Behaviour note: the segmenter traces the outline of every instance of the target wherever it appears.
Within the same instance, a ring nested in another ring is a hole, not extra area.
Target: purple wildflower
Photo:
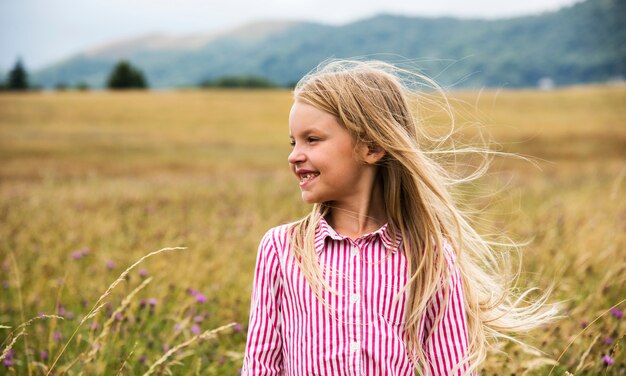
[[[121,312],[117,312],[119,313],[116,313],[115,318],[117,321],[122,321],[124,317],[123,316]]]
[[[613,338],[610,337],[610,336],[606,336],[608,337],[605,337],[604,342],[603,340],[604,344],[605,344],[609,345],[613,343],[614,342]]]
[[[206,296],[200,293],[197,293],[195,296],[196,302],[200,304],[206,303],[207,301],[208,300]]]
[[[614,360],[608,355],[605,355],[602,359],[603,363],[607,366],[612,366],[614,364]]]
[[[146,306],[147,303],[145,299],[141,299],[139,303],[139,308],[142,309]]]
[[[88,255],[91,251],[91,249],[87,247],[84,247],[79,250],[72,252],[71,257],[75,260],[79,260],[84,257]]]
[[[194,317],[194,322],[199,323],[203,322],[204,318],[203,316],[199,315],[198,315]]]
[[[242,327],[241,324],[237,323],[236,323],[233,328],[233,330],[237,333],[241,332],[242,331]]]
[[[623,311],[615,307],[614,307],[610,309],[612,315],[616,318],[621,319],[623,316]]]
[[[96,331],[99,327],[99,325],[97,321],[93,321],[90,327],[90,328],[92,331]]]
[[[48,352],[44,350],[40,351],[40,357],[42,361],[46,361],[48,358]]]
[[[4,360],[4,365],[7,367],[13,366],[11,365],[13,364],[14,350],[12,349],[10,350],[9,350]]]
[[[115,262],[112,260],[108,260],[106,263],[106,265],[107,269],[111,270],[115,268]]]
[[[174,325],[174,330],[175,332],[179,332],[181,329],[181,325],[178,323]]]
[[[139,275],[141,278],[145,278],[148,276],[148,272],[147,269],[143,268],[139,270]]]
[[[194,324],[191,328],[191,331],[195,334],[200,334],[201,330],[199,326],[195,325]]]
[[[584,329],[585,328],[588,326],[588,322],[585,320],[584,319],[581,323],[581,327]]]
[[[154,298],[150,298],[148,301],[149,305],[152,307],[156,306],[157,302],[158,301]]]
[[[57,342],[61,341],[63,339],[62,335],[59,331],[55,331],[53,334],[53,340]]]
[[[202,304],[202,303],[206,303],[208,300],[206,296],[198,291],[194,289],[190,288],[188,288],[187,291],[189,294],[195,298],[196,302]]]
[[[140,356],[139,361],[143,366],[146,362],[147,358],[148,357],[144,354]]]

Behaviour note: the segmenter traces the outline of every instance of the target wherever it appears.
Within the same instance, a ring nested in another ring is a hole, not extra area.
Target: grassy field
[[[0,374],[57,374],[142,374],[146,372],[182,374],[235,375],[241,364],[247,327],[250,290],[258,242],[268,228],[297,218],[309,210],[300,200],[298,185],[288,172],[286,158],[290,149],[286,119],[292,101],[289,91],[107,92],[0,94],[0,336],[4,353]],[[477,124],[490,135],[497,150],[515,152],[531,158],[533,163],[514,158],[495,158],[488,175],[458,192],[477,214],[476,226],[487,232],[505,233],[519,241],[530,241],[523,251],[522,283],[546,288],[554,283],[553,301],[563,301],[563,318],[553,326],[524,337],[544,352],[540,361],[513,345],[504,345],[484,363],[484,375],[538,374],[577,374],[624,374],[626,367],[624,301],[626,295],[626,87],[585,87],[548,91],[451,92],[461,141],[477,136]],[[143,261],[101,299],[108,287],[133,263],[146,254],[168,247],[187,247],[183,250],[166,250]],[[427,116],[435,124],[446,123],[441,113]]]

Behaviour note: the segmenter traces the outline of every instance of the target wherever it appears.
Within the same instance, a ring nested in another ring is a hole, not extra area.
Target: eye
[[[295,145],[295,140],[291,139],[289,145],[290,143],[290,146],[294,147]]]
[[[306,140],[309,144],[310,143],[316,142],[321,140],[320,139],[316,137],[308,136]]]

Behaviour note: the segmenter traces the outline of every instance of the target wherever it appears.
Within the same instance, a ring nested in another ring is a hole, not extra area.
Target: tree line
[[[106,83],[107,88],[113,90],[138,89],[145,89],[149,88],[149,84],[143,72],[126,60],[120,60],[112,69],[107,78]],[[197,86],[201,88],[275,88],[280,86],[267,78],[251,75],[231,75],[208,80],[201,81]],[[40,87],[32,85],[29,81],[29,75],[21,59],[18,59],[13,67],[9,72],[5,81],[0,81],[0,90],[13,91],[18,91],[39,90]],[[73,87],[77,90],[85,91],[90,89],[89,85],[84,82],[79,82]],[[55,85],[55,89],[61,91],[72,88],[65,83],[61,82]]]
[[[112,69],[107,79],[107,88],[114,90],[129,89],[145,89],[149,87],[148,83],[142,71],[131,65],[131,63],[125,60],[121,60]],[[0,90],[15,91],[39,90],[41,88],[31,84],[29,80],[29,75],[21,59],[18,59],[13,67],[9,72],[5,81],[0,81]],[[76,90],[89,90],[89,85],[84,82],[80,82],[75,85]],[[60,82],[54,88],[58,90],[64,90],[70,88],[66,83]]]

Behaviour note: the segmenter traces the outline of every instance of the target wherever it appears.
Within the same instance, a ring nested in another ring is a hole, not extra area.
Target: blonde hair
[[[462,364],[469,364],[468,372],[476,369],[484,360],[492,342],[504,338],[524,344],[510,334],[530,330],[551,320],[556,312],[546,305],[547,293],[532,301],[529,295],[533,289],[521,290],[515,286],[517,274],[512,271],[507,254],[495,252],[495,247],[509,244],[488,241],[471,226],[468,218],[455,203],[449,190],[451,186],[476,179],[484,174],[488,165],[488,158],[471,175],[460,178],[455,177],[420,148],[421,139],[430,139],[424,132],[422,121],[412,110],[412,100],[420,101],[424,96],[418,95],[414,84],[419,81],[441,94],[444,108],[453,119],[449,104],[442,89],[426,76],[377,61],[333,60],[323,64],[300,80],[294,90],[295,99],[311,105],[334,116],[353,136],[356,142],[377,145],[387,153],[379,163],[378,179],[382,185],[387,218],[392,235],[401,234],[410,277],[402,291],[408,291],[405,338],[408,353],[421,375],[428,370],[422,339],[418,337],[420,322],[433,296],[442,289],[447,302],[451,272],[445,257],[438,257],[435,250],[443,250],[445,240],[452,246],[454,263],[461,275],[465,298],[469,344],[467,355]],[[332,209],[325,203],[314,204],[311,213],[293,224],[291,242],[295,258],[316,295],[321,299],[320,289],[325,288],[336,293],[323,278],[314,248],[315,232],[321,218]],[[444,310],[440,310],[436,322],[441,320]],[[450,150],[454,155],[462,151]],[[409,78],[407,85],[402,81]]]

